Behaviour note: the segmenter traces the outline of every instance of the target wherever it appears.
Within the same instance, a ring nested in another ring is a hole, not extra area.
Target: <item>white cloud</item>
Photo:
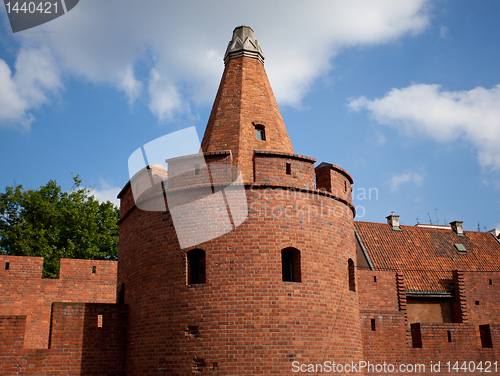
[[[403,173],[405,174],[396,175],[392,176],[388,183],[392,192],[394,192],[398,191],[400,185],[404,183],[407,183],[412,182],[416,185],[419,186],[422,184],[423,180],[423,176],[417,173]]]
[[[105,202],[109,201],[119,207],[120,205],[120,201],[117,197],[118,193],[122,190],[118,187],[113,187],[102,178],[100,178],[100,184],[101,188],[99,189],[93,188],[89,193],[89,195],[93,196],[100,202]]]
[[[440,28],[440,38],[446,38],[448,35],[449,29],[446,27],[442,25]]]
[[[21,126],[24,130],[28,130],[35,118],[28,111],[37,108],[49,101],[49,96],[56,94],[63,87],[55,61],[47,48],[38,49],[30,48],[22,48],[18,54],[15,64],[15,72],[13,75],[5,61],[0,59],[0,125],[9,126]]]
[[[390,125],[408,134],[422,134],[439,142],[448,142],[460,138],[464,138],[473,144],[477,150],[478,160],[482,167],[489,167],[500,171],[500,85],[488,89],[481,87],[477,87],[468,91],[441,91],[441,85],[414,84],[402,89],[392,89],[384,98],[371,100],[364,97],[350,100],[349,107],[356,111],[363,109],[368,110],[373,118],[380,123]]]
[[[22,98],[17,89],[17,87],[11,76],[11,71],[5,61],[0,59],[0,124],[6,125],[19,124],[25,129],[29,129],[30,125],[34,119],[25,113],[29,104]]]
[[[421,32],[428,25],[427,0],[366,0],[305,2],[301,0],[253,1],[250,7],[247,2],[194,0],[187,2],[174,1],[100,0],[82,1],[69,13],[37,28],[37,32],[23,32],[16,34],[22,46],[35,48],[50,52],[62,72],[96,83],[107,83],[124,92],[130,104],[142,95],[147,95],[150,109],[158,118],[167,120],[178,114],[189,113],[190,103],[209,103],[213,100],[223,67],[222,58],[234,27],[245,24],[253,27],[266,55],[266,68],[279,104],[298,105],[313,81],[331,69],[331,59],[345,47],[375,45],[393,41],[404,35]],[[48,82],[40,79],[34,95],[43,103],[43,94],[54,89]],[[25,113],[31,108],[29,104],[23,108]],[[46,79],[54,83],[54,77]],[[140,89],[147,86],[147,91]]]
[[[133,67],[129,66],[122,72],[122,78],[121,83],[117,84],[119,88],[124,91],[128,99],[129,106],[132,106],[133,102],[138,98],[142,90],[142,83],[135,78]]]
[[[30,107],[37,107],[48,102],[48,95],[54,94],[63,87],[55,60],[47,48],[37,49],[28,49],[24,48],[18,53],[15,65],[16,72],[13,79],[21,96],[29,103]]]
[[[151,100],[149,106],[151,112],[160,120],[168,120],[172,119],[177,111],[181,110],[183,103],[179,93],[174,85],[170,83],[157,72],[156,69],[152,69],[148,90]]]

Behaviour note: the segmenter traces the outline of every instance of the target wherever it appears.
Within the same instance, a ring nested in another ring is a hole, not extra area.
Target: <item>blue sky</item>
[[[113,200],[128,180],[128,156],[140,146],[163,135],[194,125],[201,139],[224,67],[222,59],[234,26],[251,25],[264,51],[266,69],[296,153],[341,166],[354,177],[354,203],[358,208],[357,220],[381,222],[393,211],[400,216],[401,224],[430,223],[463,220],[465,230],[500,228],[500,34],[498,1],[393,0],[379,1],[264,1],[242,2],[228,1],[82,0],[69,14],[35,28],[12,35],[5,11],[0,10],[0,187],[18,184],[35,188],[53,179],[69,190],[72,185],[71,173],[79,174],[86,186],[93,188],[97,198]]]

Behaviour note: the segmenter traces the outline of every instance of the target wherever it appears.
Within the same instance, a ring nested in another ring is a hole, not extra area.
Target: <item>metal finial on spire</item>
[[[247,26],[240,26],[234,29],[232,39],[229,43],[224,57],[224,63],[226,64],[231,59],[243,56],[259,59],[263,63],[264,59],[264,55],[260,46],[258,42],[255,38],[253,30]]]

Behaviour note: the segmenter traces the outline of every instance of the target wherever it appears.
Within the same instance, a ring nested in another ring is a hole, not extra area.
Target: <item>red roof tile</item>
[[[368,222],[355,222],[356,228],[371,260],[376,270],[388,270],[401,271],[405,273],[407,290],[416,291],[445,291],[450,292],[452,287],[452,271],[500,271],[500,244],[491,233],[485,232],[465,231],[463,236],[458,235],[450,229],[442,229],[411,226],[400,226],[401,231],[393,230],[389,224]],[[454,245],[462,243],[468,254],[461,254]]]

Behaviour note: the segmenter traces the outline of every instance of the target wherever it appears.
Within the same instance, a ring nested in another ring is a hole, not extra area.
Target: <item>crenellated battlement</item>
[[[253,162],[254,166],[254,183],[261,184],[293,186],[298,188],[313,189],[315,185],[314,167],[315,159],[290,153],[261,150],[255,150]]]
[[[352,203],[352,198],[351,196],[353,180],[349,173],[343,169],[337,166],[323,162],[315,168],[316,176],[316,185],[317,189],[323,189],[337,197],[345,200],[350,203]]]
[[[31,349],[26,347],[27,325],[31,316],[0,316],[0,375],[90,375],[125,375],[126,339],[126,333],[128,310],[128,306],[113,304],[65,303],[56,302],[51,305],[49,318],[50,334],[50,339],[47,347],[43,349]]]
[[[26,333],[24,344],[25,348],[47,348],[49,336],[51,306],[53,302],[116,303],[116,296],[117,261],[60,259],[60,279],[42,279],[43,263],[43,257],[0,256],[0,316],[27,316]]]

